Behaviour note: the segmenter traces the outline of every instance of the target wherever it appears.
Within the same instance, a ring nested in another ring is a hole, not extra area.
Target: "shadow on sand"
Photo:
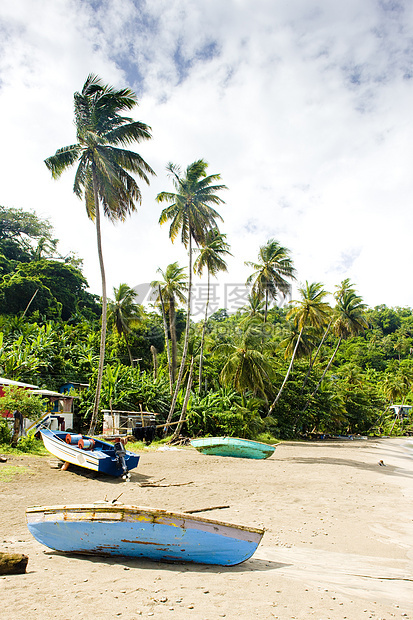
[[[156,561],[143,558],[132,558],[125,556],[110,556],[67,553],[49,550],[43,553],[49,556],[64,556],[73,559],[90,562],[96,564],[104,564],[109,566],[122,565],[125,570],[134,569],[142,570],[155,568],[160,571],[166,571],[180,573],[184,572],[221,573],[237,573],[260,572],[283,568],[284,569],[292,565],[287,563],[264,559],[255,558],[251,558],[240,564],[232,566],[211,565],[185,562],[174,562]]]

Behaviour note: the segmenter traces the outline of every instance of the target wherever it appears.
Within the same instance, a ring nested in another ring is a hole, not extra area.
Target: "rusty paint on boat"
[[[118,556],[141,557],[162,561],[178,561],[226,565],[235,565],[251,557],[261,540],[264,533],[262,529],[227,523],[190,514],[167,511],[159,509],[113,504],[100,503],[86,505],[31,507],[26,510],[28,528],[34,537],[43,544],[55,550],[71,553]]]

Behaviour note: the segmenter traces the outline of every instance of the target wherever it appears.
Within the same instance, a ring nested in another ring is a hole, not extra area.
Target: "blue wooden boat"
[[[29,530],[36,540],[48,547],[61,552],[90,555],[117,556],[125,556],[170,562],[188,562],[229,566],[238,564],[250,558],[261,541],[265,530],[230,524],[185,513],[178,513],[144,507],[129,506],[118,503],[99,502],[87,505],[29,507],[26,511],[27,522]]]
[[[83,435],[61,431],[52,431],[48,429],[40,429],[42,439],[46,449],[55,456],[65,462],[80,466],[90,470],[122,478],[126,480],[130,477],[129,471],[137,467],[139,460],[139,456],[132,452],[126,451],[123,445],[120,441],[113,443],[106,442]]]
[[[225,456],[255,459],[264,459],[268,458],[274,453],[276,446],[250,440],[232,437],[206,437],[200,438],[192,439],[190,443],[194,447],[200,452],[208,455]]]

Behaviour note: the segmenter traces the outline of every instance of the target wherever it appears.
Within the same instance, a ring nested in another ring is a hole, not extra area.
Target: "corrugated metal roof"
[[[35,389],[39,388],[37,387],[39,386],[24,383],[22,382],[12,380],[0,377],[0,385],[12,385],[20,387]]]

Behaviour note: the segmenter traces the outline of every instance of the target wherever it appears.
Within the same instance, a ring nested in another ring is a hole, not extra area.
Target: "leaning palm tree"
[[[129,173],[133,173],[149,184],[148,175],[155,173],[139,154],[120,147],[151,138],[150,128],[145,124],[123,115],[125,111],[131,110],[137,103],[136,95],[129,89],[125,88],[118,90],[103,84],[97,76],[90,74],[81,91],[74,94],[75,123],[77,136],[77,143],[57,150],[54,155],[45,160],[46,165],[56,180],[68,167],[78,163],[73,190],[78,197],[85,200],[87,215],[96,225],[97,244],[102,286],[102,313],[100,351],[95,398],[90,425],[89,433],[93,435],[96,426],[100,399],[104,361],[106,333],[107,309],[106,278],[102,251],[101,228],[101,207],[105,216],[112,222],[124,221],[127,215],[136,210],[136,205],[141,203],[141,192],[136,181]]]
[[[323,373],[315,389],[308,400],[303,410],[303,412],[308,408],[311,399],[316,393],[330,368],[332,363],[343,340],[356,336],[364,331],[368,326],[368,322],[365,315],[366,306],[363,302],[361,297],[357,295],[353,289],[345,289],[340,292],[337,304],[334,310],[334,314],[332,326],[333,333],[338,337],[337,344]]]
[[[143,316],[143,310],[141,306],[135,302],[136,294],[134,290],[125,283],[121,283],[118,288],[113,287],[114,300],[109,300],[108,307],[108,322],[113,324],[120,338],[124,339],[128,353],[131,367],[134,367],[134,362],[127,337],[133,328],[139,324]]]
[[[254,272],[247,278],[247,285],[252,285],[252,293],[256,295],[261,299],[265,298],[264,323],[267,319],[268,306],[270,299],[276,300],[278,292],[282,293],[284,297],[291,291],[291,285],[288,280],[295,280],[295,269],[288,249],[280,245],[278,241],[271,239],[265,245],[260,247],[258,258],[258,263],[246,261],[245,265],[253,268]]]
[[[271,380],[272,370],[270,360],[267,354],[272,344],[268,343],[263,344],[261,340],[261,332],[256,325],[251,324],[242,335],[235,337],[233,341],[216,345],[213,351],[214,357],[224,357],[225,361],[220,374],[220,380],[225,385],[230,385],[241,394],[243,403],[245,407],[245,392],[250,391],[255,395],[260,395],[267,401],[266,392]]]
[[[330,311],[330,307],[324,300],[328,294],[323,288],[322,283],[313,283],[309,284],[306,280],[305,286],[298,288],[301,295],[301,301],[297,302],[297,306],[293,307],[288,313],[287,318],[293,318],[297,325],[299,332],[288,369],[283,382],[278,393],[269,410],[268,414],[270,416],[281,395],[293,367],[294,362],[302,337],[305,327],[309,326],[314,329],[321,329],[326,323]]]
[[[188,249],[189,263],[189,272],[186,326],[184,344],[179,372],[168,416],[167,423],[172,419],[178,393],[183,375],[188,347],[190,320],[192,276],[192,242],[199,246],[205,245],[207,231],[213,228],[217,228],[217,220],[223,219],[211,205],[218,205],[224,202],[216,193],[226,188],[225,184],[213,184],[221,178],[219,174],[215,174],[207,176],[206,171],[208,165],[204,160],[200,159],[189,165],[184,173],[179,166],[169,163],[167,168],[176,192],[162,192],[157,195],[157,202],[172,203],[162,211],[159,221],[160,225],[170,220],[169,237],[173,243],[179,234],[184,245]],[[165,433],[169,427],[165,426]]]
[[[205,306],[205,313],[201,338],[200,355],[198,385],[198,392],[201,393],[204,342],[208,316],[208,312],[210,296],[210,275],[216,277],[219,271],[227,271],[227,264],[222,256],[231,255],[229,251],[230,245],[225,241],[226,235],[221,233],[216,229],[212,229],[206,232],[204,245],[198,249],[199,253],[194,265],[194,270],[198,275],[202,275],[205,266],[207,270],[207,298]]]
[[[156,271],[161,274],[163,280],[159,280],[151,282],[151,287],[158,292],[156,299],[156,303],[160,303],[163,313],[168,312],[169,322],[169,332],[171,344],[170,375],[171,379],[171,386],[175,380],[177,364],[177,348],[176,325],[176,305],[177,301],[183,304],[187,301],[185,294],[187,290],[187,282],[188,278],[184,272],[185,268],[179,266],[177,261],[168,265],[164,271],[160,268]],[[166,344],[168,353],[168,334],[166,331],[165,336]]]
[[[314,356],[311,357],[308,370],[303,382],[300,392],[301,395],[303,392],[312,370],[315,362],[321,350],[333,323],[333,314],[331,309],[330,318],[319,343]],[[350,291],[354,291],[353,285],[348,277],[338,285],[336,285],[336,291],[334,294],[335,301],[339,301],[344,293]]]

